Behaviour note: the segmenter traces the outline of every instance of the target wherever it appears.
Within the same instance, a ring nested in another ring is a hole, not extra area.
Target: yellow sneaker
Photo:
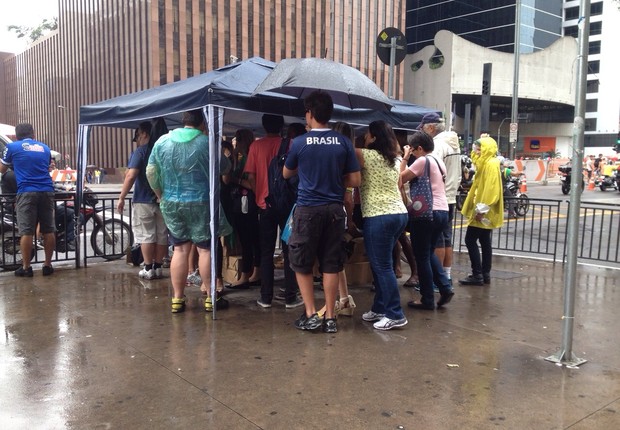
[[[180,313],[185,311],[185,298],[172,298],[171,303],[171,312],[174,313]]]

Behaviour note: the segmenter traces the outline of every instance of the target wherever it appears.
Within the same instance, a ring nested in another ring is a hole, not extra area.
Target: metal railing
[[[529,209],[525,215],[514,218],[505,218],[504,225],[493,231],[492,240],[494,252],[500,251],[509,255],[524,257],[547,258],[554,262],[566,260],[567,228],[569,213],[569,202],[540,199],[529,199]],[[580,234],[578,250],[578,258],[583,262],[587,261],[607,263],[612,267],[620,268],[620,205],[582,202],[580,209]],[[454,219],[454,248],[460,252],[466,252],[464,238],[468,222],[458,212]]]
[[[494,251],[517,257],[536,258],[544,258],[556,262],[566,262],[567,227],[570,202],[540,199],[530,199],[526,215],[510,219],[506,218],[502,227],[493,231],[492,240]],[[76,246],[79,246],[79,254],[71,249],[56,248],[51,261],[74,261],[77,268],[91,260],[110,260],[123,258],[127,249],[131,247],[133,239],[131,232],[131,195],[126,198],[125,213],[121,215],[116,212],[117,192],[97,193],[98,205],[103,205],[104,210],[99,214],[104,224],[115,227],[110,230],[115,236],[115,244],[98,229],[94,234],[96,226],[92,219],[81,225],[76,224]],[[578,250],[578,257],[581,262],[591,262],[604,263],[611,267],[620,268],[620,205],[582,202],[580,210],[580,234]],[[0,251],[1,266],[6,270],[17,268],[21,264],[19,251],[19,236],[10,225],[14,218],[12,206],[15,196],[7,195],[0,195],[3,202],[0,206],[0,215],[2,219],[2,247]],[[467,222],[458,211],[454,219],[454,247],[456,251],[466,252],[464,241]],[[43,263],[43,244],[37,240],[34,247],[33,263]],[[72,194],[57,198],[57,205],[70,203],[73,199]],[[67,217],[71,214],[67,211],[59,220],[64,226],[68,222],[63,216]],[[98,244],[98,251],[93,247],[93,243]]]
[[[116,213],[117,192],[96,193],[98,211],[84,202],[80,210],[76,212],[73,205],[74,193],[56,193],[56,245],[52,257],[52,262],[74,262],[77,268],[91,259],[104,260],[113,260],[123,258],[133,242],[133,235],[131,229],[131,195],[127,196],[125,214]],[[14,209],[15,195],[0,195],[0,216],[2,220],[0,251],[0,267],[5,270],[14,270],[22,264],[22,259],[19,234],[17,230],[16,218]],[[44,239],[38,234],[34,237],[32,263],[42,263],[44,259]],[[73,223],[74,240],[67,239],[67,227]]]

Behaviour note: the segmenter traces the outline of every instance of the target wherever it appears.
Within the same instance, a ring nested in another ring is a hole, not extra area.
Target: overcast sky
[[[6,28],[10,25],[23,25],[31,27],[35,27],[45,19],[50,19],[58,16],[58,0],[0,0],[0,51],[17,53],[23,51],[26,47],[26,38],[18,39],[14,32],[9,32]]]

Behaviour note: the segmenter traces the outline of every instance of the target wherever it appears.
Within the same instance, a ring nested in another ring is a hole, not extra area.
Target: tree
[[[58,19],[59,18],[55,17],[50,20],[44,19],[38,26],[34,27],[11,25],[8,26],[7,29],[16,33],[18,38],[28,37],[30,43],[35,42],[45,35],[47,32],[56,30],[58,27]]]

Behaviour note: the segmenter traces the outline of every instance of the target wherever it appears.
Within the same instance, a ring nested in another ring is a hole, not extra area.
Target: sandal
[[[352,317],[353,315],[354,309],[356,305],[351,295],[349,295],[345,298],[341,298],[336,304],[336,313],[339,317],[340,315]]]
[[[408,288],[414,288],[419,287],[419,281],[417,280],[408,279],[403,285],[403,287]]]

